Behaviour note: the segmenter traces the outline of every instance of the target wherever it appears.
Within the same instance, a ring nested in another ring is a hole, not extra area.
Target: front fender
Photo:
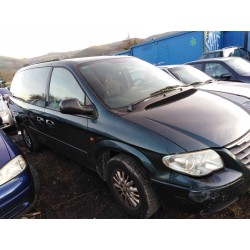
[[[154,174],[156,170],[154,166],[150,160],[146,156],[146,155],[136,148],[130,145],[120,142],[112,140],[104,140],[97,142],[97,143],[93,152],[93,158],[95,162],[95,166],[96,165],[98,157],[103,151],[108,150],[119,153],[125,153],[137,159],[137,160],[146,170],[151,176],[154,175]]]

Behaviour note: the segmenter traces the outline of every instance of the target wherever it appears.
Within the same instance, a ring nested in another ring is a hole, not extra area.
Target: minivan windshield
[[[171,77],[155,66],[134,57],[114,57],[107,59],[99,60],[81,64],[78,68],[84,79],[101,100],[110,108],[119,108],[128,106],[150,97],[151,94],[169,86],[180,85],[184,85]]]

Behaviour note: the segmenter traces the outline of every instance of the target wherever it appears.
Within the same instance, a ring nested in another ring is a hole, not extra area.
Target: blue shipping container
[[[156,65],[177,64],[181,64],[189,61],[196,60],[202,54],[203,48],[203,32],[179,32],[173,35],[152,40],[147,42],[132,46],[130,51],[130,55],[134,56]],[[115,55],[120,55],[129,54],[128,51],[124,52],[120,52]]]
[[[225,31],[223,32],[224,40],[224,47],[233,46],[238,46],[243,47],[248,50],[250,50],[250,32],[248,31]]]
[[[189,32],[178,32],[172,35],[163,37],[139,44],[132,46],[130,50],[122,51],[115,55],[131,55],[139,58],[156,65],[180,64],[199,59],[204,50],[205,51],[219,49],[224,47],[233,46],[240,46],[245,48],[250,51],[250,31],[191,31]]]

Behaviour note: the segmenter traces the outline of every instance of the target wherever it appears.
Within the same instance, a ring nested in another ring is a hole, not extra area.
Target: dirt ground
[[[10,136],[17,144],[30,163],[35,167],[38,173],[40,181],[40,189],[37,200],[32,209],[25,215],[27,218],[44,219],[89,219],[93,218],[100,219],[126,219],[130,218],[127,214],[123,212],[119,206],[112,197],[105,183],[101,180],[97,174],[83,167],[48,148],[44,147],[38,152],[31,153],[26,149],[23,141],[21,135],[12,132]],[[207,219],[212,218],[216,219],[231,218],[250,218],[250,194],[246,195],[233,204],[229,207],[220,212],[204,216],[196,215],[189,213],[185,213],[177,209],[170,206],[164,209],[160,208],[156,214],[151,217],[153,219],[169,219],[200,218]]]

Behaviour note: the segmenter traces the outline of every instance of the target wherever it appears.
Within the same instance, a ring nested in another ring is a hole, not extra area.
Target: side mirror
[[[223,80],[229,80],[231,78],[232,74],[228,73],[224,73],[226,74],[222,74],[220,78]]]
[[[3,123],[2,117],[0,117],[0,125],[4,124]]]
[[[94,113],[94,109],[92,105],[87,105],[81,106],[80,103],[77,98],[72,98],[68,99],[61,101],[59,105],[60,111],[61,113],[68,114],[79,114],[90,115]]]

